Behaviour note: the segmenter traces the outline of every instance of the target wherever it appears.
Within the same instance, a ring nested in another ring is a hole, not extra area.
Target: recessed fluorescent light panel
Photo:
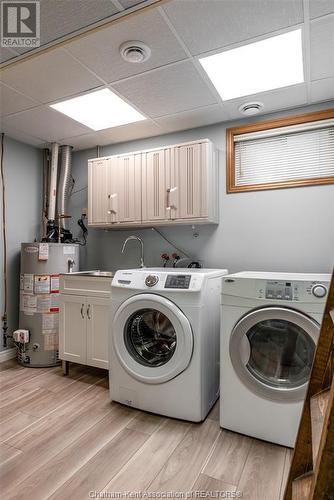
[[[96,131],[139,121],[147,119],[145,117],[124,101],[118,96],[108,89],[102,89],[51,105],[51,107],[77,121]]]
[[[301,29],[293,31],[213,55],[198,59],[223,100],[227,100],[296,84],[304,82],[302,46],[302,38]]]

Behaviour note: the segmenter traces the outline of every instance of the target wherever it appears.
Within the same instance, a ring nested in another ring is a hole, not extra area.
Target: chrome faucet
[[[141,246],[141,252],[140,263],[140,267],[142,268],[146,267],[144,263],[144,245],[143,241],[140,237],[133,235],[131,236],[130,236],[124,241],[121,252],[124,253],[125,248],[127,244],[130,240],[134,240],[139,242]]]
[[[74,259],[70,258],[70,260],[69,258],[67,262],[68,266],[68,273],[72,273],[73,272],[73,268],[75,264],[75,263]]]

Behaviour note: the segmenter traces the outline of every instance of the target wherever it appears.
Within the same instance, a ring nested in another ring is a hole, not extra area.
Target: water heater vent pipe
[[[59,215],[67,215],[68,204],[70,195],[71,187],[71,180],[72,158],[72,146],[66,145],[61,146],[61,161],[59,178],[57,198],[57,211]],[[60,227],[66,229],[67,227],[67,219],[63,217],[60,221]]]
[[[56,143],[51,143],[51,156],[50,177],[49,196],[48,219],[54,221],[55,219],[56,202],[57,186],[58,165],[58,161],[59,145]]]

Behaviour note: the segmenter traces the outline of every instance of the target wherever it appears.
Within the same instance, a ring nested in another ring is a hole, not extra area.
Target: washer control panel
[[[190,285],[191,277],[190,275],[182,275],[170,274],[172,275],[167,275],[165,283],[164,288],[187,289],[189,289]]]

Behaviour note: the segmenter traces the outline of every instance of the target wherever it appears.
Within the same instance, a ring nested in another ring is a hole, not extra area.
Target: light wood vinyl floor
[[[213,492],[219,491],[240,492],[239,497],[252,500],[281,500],[291,457],[291,450],[220,429],[219,424],[219,408],[217,403],[203,424],[195,424],[154,415],[128,408],[109,401],[107,372],[71,364],[69,377],[63,377],[61,368],[37,369],[20,367],[13,359],[0,364],[1,401],[0,452],[0,490],[2,499],[38,500],[51,499],[68,500],[98,498],[98,492],[121,492],[116,498],[127,498],[122,492],[177,492],[175,496],[188,492],[209,492],[218,498],[231,498]]]

